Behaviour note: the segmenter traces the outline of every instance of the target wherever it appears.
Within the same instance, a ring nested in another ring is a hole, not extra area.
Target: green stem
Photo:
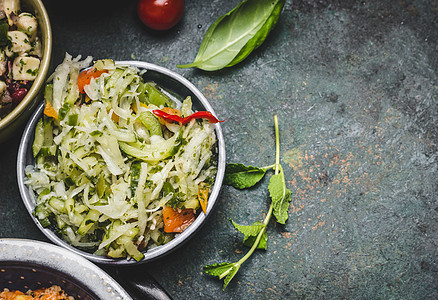
[[[248,259],[253,253],[257,247],[261,239],[263,234],[266,230],[266,228],[269,222],[273,212],[273,205],[272,201],[268,211],[268,212],[263,222],[263,227],[252,246],[245,256],[241,258],[238,262],[235,263],[236,266],[240,265]],[[276,138],[276,161],[274,167],[275,165],[275,174],[277,175],[280,171],[281,166],[280,163],[280,151],[279,136],[278,119],[277,115],[274,115],[275,136]]]
[[[278,123],[278,119],[277,115],[274,115],[274,121],[276,137],[276,155],[275,172],[276,176],[279,172],[281,175],[282,180],[283,184],[283,188],[284,190],[283,194],[285,194],[286,184],[285,178],[284,174],[283,169],[280,163],[280,145],[279,134]]]
[[[276,164],[272,164],[272,165],[261,167],[261,169],[266,170],[268,170],[276,167]]]
[[[250,257],[253,253],[257,247],[261,239],[263,234],[265,231],[273,212],[273,207],[272,202],[267,213],[267,214],[264,220],[262,229],[259,233],[255,241],[250,249],[245,256],[244,256],[234,265],[240,265]]]
[[[280,161],[280,146],[279,133],[278,116],[276,115],[274,115],[274,121],[275,133],[276,147],[275,151],[276,155],[276,159],[275,164],[274,164],[260,168],[266,170],[273,168],[275,168],[275,174],[277,175],[279,172],[281,168]]]
[[[279,170],[281,166],[280,165],[280,147],[279,132],[278,119],[277,115],[274,115],[275,136],[276,140],[276,152],[275,171],[275,175],[277,175],[278,174],[280,170]]]

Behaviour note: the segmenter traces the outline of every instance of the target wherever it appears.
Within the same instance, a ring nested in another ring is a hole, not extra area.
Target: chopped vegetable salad
[[[113,60],[99,60],[93,63],[92,58],[71,57],[67,53],[64,61],[56,68],[45,89],[45,103],[44,115],[37,123],[33,148],[35,164],[26,167],[26,183],[36,194],[35,216],[43,226],[55,229],[67,242],[76,247],[113,258],[131,257],[138,261],[143,258],[143,252],[172,240],[176,234],[185,230],[206,207],[210,188],[214,182],[217,169],[215,123],[220,121],[208,113],[193,113],[191,97],[179,99],[153,82],[146,82],[143,78],[145,70],[115,64]],[[187,121],[179,122],[177,118],[169,118],[168,115],[174,115]]]

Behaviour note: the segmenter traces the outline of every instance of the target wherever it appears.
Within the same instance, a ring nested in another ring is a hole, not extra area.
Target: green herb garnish
[[[232,10],[226,14],[218,18],[209,28],[205,34],[196,57],[192,63],[176,66],[180,68],[187,68],[194,67],[208,71],[213,71],[232,66],[240,62],[263,43],[267,36],[278,20],[286,0],[244,0]]]
[[[272,215],[274,215],[278,223],[284,224],[288,218],[288,209],[291,198],[291,191],[287,189],[283,169],[280,163],[280,148],[278,122],[278,118],[275,114],[274,118],[276,146],[276,160],[274,165],[264,167],[260,168],[251,166],[245,166],[242,164],[227,164],[225,175],[225,183],[239,189],[245,189],[253,186],[261,180],[269,169],[274,169],[275,174],[271,176],[268,187],[270,195],[272,201],[267,214],[262,223],[256,222],[251,225],[241,225],[236,223],[232,220],[230,220],[235,228],[244,235],[243,244],[251,248],[240,260],[234,263],[218,263],[204,266],[204,270],[207,274],[224,279],[223,291],[238,271],[240,267],[253,253],[257,249],[267,249],[267,238],[266,228],[270,220]]]
[[[11,42],[8,37],[9,26],[7,22],[5,21],[1,21],[0,24],[0,47],[10,46],[11,44]]]

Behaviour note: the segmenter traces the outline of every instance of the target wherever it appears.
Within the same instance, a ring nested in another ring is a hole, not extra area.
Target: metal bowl
[[[127,265],[148,262],[163,256],[169,253],[180,246],[195,234],[207,220],[208,216],[211,214],[220,192],[225,170],[225,144],[220,123],[215,123],[215,131],[217,138],[218,168],[215,180],[208,202],[207,210],[206,214],[200,213],[195,220],[185,231],[178,235],[171,241],[165,244],[144,252],[144,257],[139,263],[132,259],[116,259],[95,255],[76,248],[72,246],[65,241],[55,232],[47,228],[43,228],[37,219],[32,214],[35,207],[35,196],[24,183],[25,177],[25,166],[34,164],[34,159],[32,153],[32,146],[34,138],[34,131],[37,123],[43,113],[44,107],[42,103],[29,120],[29,121],[24,131],[18,152],[17,163],[17,172],[19,189],[25,206],[34,221],[39,228],[51,241],[76,253],[96,263],[108,264]],[[167,69],[150,63],[135,61],[120,61],[116,64],[135,66],[141,70],[147,70],[143,76],[146,80],[152,80],[165,89],[170,92],[183,97],[191,96],[194,110],[207,110],[215,114],[211,106],[201,92],[190,82],[182,76]]]
[[[30,289],[33,290],[41,288],[47,288],[53,285],[58,285],[68,294],[76,299],[112,299],[117,300],[132,299],[130,295],[112,278],[105,272],[94,264],[84,258],[61,247],[44,242],[22,239],[0,239],[0,293],[5,288],[12,290],[18,290],[25,292]]]
[[[39,30],[41,34],[42,48],[43,53],[37,77],[35,79],[31,87],[26,95],[22,100],[10,113],[0,120],[0,143],[5,142],[15,134],[20,134],[29,117],[38,104],[38,96],[44,84],[50,66],[52,49],[52,32],[49,18],[45,8],[41,0],[21,0],[21,6],[25,12],[26,11],[34,13],[38,21],[39,26]]]

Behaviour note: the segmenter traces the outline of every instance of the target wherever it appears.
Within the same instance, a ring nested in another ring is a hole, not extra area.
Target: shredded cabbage
[[[175,234],[163,232],[162,207],[189,208],[199,212],[198,187],[200,183],[211,185],[214,180],[217,166],[215,154],[216,139],[214,125],[204,120],[193,120],[184,126],[163,120],[151,119],[162,128],[156,131],[139,115],[167,105],[183,110],[184,114],[193,112],[190,97],[180,100],[164,91],[165,104],[154,103],[153,99],[145,104],[140,91],[145,82],[142,76],[143,72],[135,67],[116,65],[112,60],[101,60],[94,63],[94,67],[106,71],[97,78],[92,78],[84,88],[84,95],[79,92],[77,81],[79,72],[93,63],[91,56],[82,61],[80,56],[73,58],[67,54],[63,62],[57,67],[48,84],[52,86],[51,95],[46,95],[59,118],[45,116],[38,122],[34,146],[36,164],[26,167],[26,183],[37,196],[35,215],[43,226],[51,226],[61,234],[63,238],[74,246],[112,257],[132,257],[139,261],[143,256],[142,251],[158,246],[172,239]]]

